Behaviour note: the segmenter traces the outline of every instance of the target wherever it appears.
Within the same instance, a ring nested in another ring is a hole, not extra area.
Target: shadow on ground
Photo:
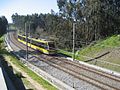
[[[23,85],[22,78],[26,78],[22,76],[22,74],[20,72],[15,74],[13,70],[13,67],[9,65],[7,61],[5,61],[4,57],[2,55],[0,55],[0,61],[2,66],[2,69],[4,72],[3,73],[4,75],[8,90],[13,90],[11,89],[12,86],[11,85],[13,85],[14,88],[15,88],[15,90],[26,90],[24,84]],[[8,77],[6,77],[6,73]],[[12,81],[12,84],[11,84]],[[9,77],[9,78],[8,78]]]

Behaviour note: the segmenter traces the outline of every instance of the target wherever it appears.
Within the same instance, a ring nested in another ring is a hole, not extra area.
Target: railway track
[[[95,69],[79,64],[71,61],[67,60],[66,59],[55,56],[50,56],[42,54],[40,55],[33,55],[36,59],[48,64],[51,66],[63,71],[66,73],[67,73],[72,76],[78,79],[88,83],[102,90],[104,89],[105,90],[119,90],[120,86],[120,78],[118,77],[113,76],[101,71],[99,71]],[[17,41],[14,36],[16,35],[10,35],[9,39],[10,38],[13,44],[14,43],[17,47],[21,49],[26,50],[26,46],[25,46]],[[29,47],[29,52],[34,52],[34,50],[30,48]],[[31,62],[34,64],[36,63]]]
[[[52,57],[52,58],[48,56],[45,56],[45,58],[42,58],[38,56],[35,57],[38,58],[40,60],[44,61],[44,62],[49,64],[55,67],[60,69],[61,70],[74,76],[75,77],[87,82],[91,84],[96,86],[97,87],[102,88],[100,89],[110,90],[110,89],[114,90],[118,90],[120,88],[120,78],[114,77],[103,72],[94,70],[95,69],[92,69],[82,65],[82,66],[76,63],[74,63],[70,61],[63,59],[59,59],[58,57],[56,58],[57,57]],[[119,83],[119,85],[116,84],[116,82]],[[110,82],[111,80],[112,82],[112,83]],[[99,78],[96,78],[97,77]]]

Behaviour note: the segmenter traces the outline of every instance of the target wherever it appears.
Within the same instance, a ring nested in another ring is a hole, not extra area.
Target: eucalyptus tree
[[[7,28],[8,24],[8,22],[5,16],[1,16],[3,17],[0,17],[0,36],[1,36],[6,33]]]

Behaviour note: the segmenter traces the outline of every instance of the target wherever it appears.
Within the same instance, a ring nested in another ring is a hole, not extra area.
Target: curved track
[[[108,90],[118,90],[120,87],[120,78],[118,77],[113,76],[101,71],[94,69],[84,65],[80,64],[67,60],[64,58],[57,56],[50,56],[42,54],[40,54],[34,55],[36,54],[33,49],[29,48],[29,53],[33,53],[31,54],[35,53],[34,54],[33,56],[39,60],[41,60],[46,63],[52,66],[69,74],[78,79],[86,82],[90,84],[103,90],[103,89]],[[13,43],[18,47],[21,49],[25,51],[26,50],[26,46],[22,44],[16,40],[15,33],[11,33],[10,35],[9,33],[9,38],[11,41]],[[24,54],[26,53],[24,52],[23,52]]]

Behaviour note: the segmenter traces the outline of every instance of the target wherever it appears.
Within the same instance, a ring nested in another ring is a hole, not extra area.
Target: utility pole
[[[76,23],[74,21],[73,23],[73,60],[75,60],[75,27]]]
[[[29,38],[30,36],[30,22],[29,24]]]
[[[26,41],[26,60],[28,60],[28,33],[27,30],[28,32],[27,27],[27,23],[25,23],[25,29]]]
[[[29,38],[31,38],[31,24],[32,22],[30,20],[29,25]],[[28,42],[31,43],[31,40]],[[30,46],[31,48],[31,45]]]
[[[30,28],[31,28],[30,24],[32,23],[29,23],[29,38],[31,38]],[[29,43],[31,43],[31,39],[29,42]],[[30,48],[31,46],[31,44],[30,44]]]

